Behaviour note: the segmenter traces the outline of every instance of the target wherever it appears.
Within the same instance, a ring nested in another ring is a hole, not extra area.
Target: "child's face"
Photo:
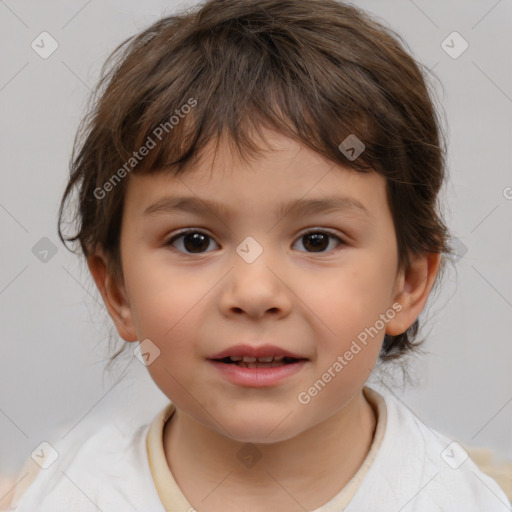
[[[205,158],[196,168],[176,179],[165,173],[146,176],[129,176],[121,235],[121,249],[127,305],[125,316],[133,323],[132,339],[150,339],[161,352],[148,369],[155,382],[176,406],[197,421],[221,433],[243,442],[271,442],[291,438],[331,417],[361,391],[378,357],[385,331],[396,320],[390,320],[398,286],[397,265],[398,257],[394,226],[386,196],[385,179],[376,173],[363,174],[338,166],[279,134],[269,139],[275,148],[247,165],[233,159],[226,145],[220,147],[211,173],[212,157]],[[300,369],[283,380],[261,387],[231,382],[208,358],[239,343],[254,346],[271,344],[307,359]],[[335,211],[282,214],[275,211],[292,201],[320,199],[330,196],[359,202],[367,211],[351,206]],[[216,200],[228,213],[218,214],[207,208],[202,213],[167,209],[162,202],[183,195],[205,204]],[[203,238],[182,237],[169,244],[165,243],[185,228],[205,234]],[[366,346],[357,339],[362,332],[376,326],[379,334],[367,335]],[[324,380],[318,393],[308,391],[319,380]],[[311,230],[324,236],[302,237]],[[323,376],[331,368],[330,378]]]

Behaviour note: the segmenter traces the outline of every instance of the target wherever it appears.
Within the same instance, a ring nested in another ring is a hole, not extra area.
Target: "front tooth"
[[[267,357],[258,357],[257,360],[258,362],[262,362],[267,363],[271,362],[274,358],[273,356],[269,356]]]
[[[243,356],[243,359],[242,357],[243,362],[248,362],[246,363],[255,362],[256,360],[256,358],[254,357],[247,356]]]
[[[242,356],[230,356],[230,360],[234,361],[235,362],[240,361],[242,360]]]

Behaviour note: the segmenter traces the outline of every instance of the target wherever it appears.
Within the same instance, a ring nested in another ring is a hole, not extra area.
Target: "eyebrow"
[[[328,196],[311,199],[299,198],[277,207],[274,211],[274,215],[278,218],[284,217],[288,215],[311,214],[335,212],[348,212],[358,214],[368,220],[372,217],[369,211],[361,202],[354,198],[343,196]],[[147,207],[144,212],[144,215],[150,215],[158,213],[172,213],[176,211],[181,211],[200,214],[212,212],[219,217],[233,217],[233,211],[225,205],[214,200],[202,199],[192,196],[178,196],[176,197],[166,197]]]

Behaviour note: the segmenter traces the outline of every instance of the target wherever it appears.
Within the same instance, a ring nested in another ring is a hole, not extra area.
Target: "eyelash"
[[[197,233],[207,236],[210,240],[214,240],[211,236],[204,232],[198,229],[188,229],[177,233],[170,238],[164,242],[164,246],[171,246],[176,240],[181,239],[185,236],[192,233]],[[340,238],[340,237],[329,231],[324,229],[317,229],[308,231],[300,235],[296,240],[300,240],[305,236],[319,233],[328,235],[329,238],[334,239],[340,242],[340,245],[347,245],[345,241]],[[187,256],[196,254],[198,255],[205,254],[212,251],[207,251],[198,253],[186,252],[181,251],[174,248],[180,255]],[[305,252],[309,254],[325,254],[332,251],[311,252],[305,251],[299,251],[301,252]],[[337,250],[339,247],[333,249]]]

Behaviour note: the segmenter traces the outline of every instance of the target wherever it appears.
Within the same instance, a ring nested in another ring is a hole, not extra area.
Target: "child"
[[[99,93],[73,157],[71,177],[61,205],[61,221],[66,201],[77,191],[78,233],[62,240],[79,241],[92,275],[119,333],[143,363],[170,403],[151,423],[129,432],[106,424],[81,442],[66,442],[57,448],[59,456],[17,499],[19,512],[98,511],[282,511],[502,512],[508,509],[506,497],[496,483],[478,470],[461,447],[423,424],[391,395],[381,395],[365,385],[379,357],[384,361],[398,358],[416,349],[419,316],[448,256],[448,232],[438,209],[437,197],[444,180],[444,153],[438,120],[420,67],[403,48],[395,35],[355,7],[330,0],[211,0],[194,10],[161,20],[119,47],[99,86]]]

